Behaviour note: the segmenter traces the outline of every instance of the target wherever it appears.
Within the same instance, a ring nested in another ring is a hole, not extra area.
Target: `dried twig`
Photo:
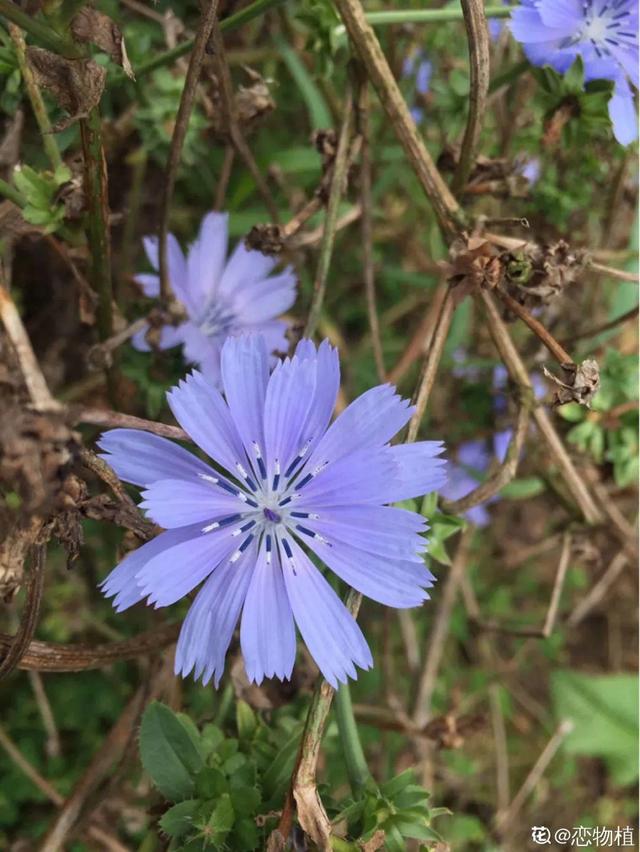
[[[367,21],[361,3],[357,0],[336,0],[336,6],[341,16],[348,34],[365,66],[369,77],[391,122],[411,166],[415,172],[426,195],[432,203],[442,230],[451,238],[457,234],[464,222],[464,216],[454,197],[439,173],[420,136],[372,27]]]
[[[469,49],[470,79],[470,89],[467,122],[457,167],[454,177],[452,187],[455,194],[459,195],[466,185],[473,165],[486,108],[486,103],[490,78],[490,46],[489,35],[483,0],[461,0]]]
[[[566,623],[567,627],[575,627],[583,621],[587,616],[602,600],[616,581],[628,563],[628,556],[623,552],[616,554],[605,572],[595,584],[588,593],[577,605],[567,618]]]
[[[592,270],[616,279],[637,284],[640,282],[640,278],[639,273],[629,272],[608,266],[591,260],[587,265],[588,269]]]
[[[599,523],[602,519],[602,514],[596,505],[586,484],[573,464],[545,409],[539,406],[533,410],[533,417],[570,492],[588,523]],[[510,374],[513,381],[525,387],[531,387],[528,373],[490,294],[483,290],[479,294],[484,305],[491,335],[498,351]]]
[[[29,670],[28,675],[29,679],[45,730],[47,734],[45,749],[49,757],[59,757],[61,753],[60,737],[50,703],[48,699],[40,673],[34,670]]]
[[[46,544],[39,544],[34,547],[31,570],[28,575],[27,594],[19,628],[9,647],[0,662],[0,680],[6,677],[19,667],[33,637],[38,621],[44,581],[44,566],[46,554]]]
[[[6,287],[0,282],[0,317],[14,349],[27,390],[34,408],[39,412],[54,411],[60,410],[60,405],[52,397],[17,309]]]
[[[325,218],[323,235],[315,278],[312,299],[304,335],[312,338],[320,317],[326,289],[326,284],[333,252],[340,199],[344,191],[346,181],[353,107],[352,94],[350,88],[346,95],[344,110],[335,159]]]
[[[220,24],[213,28],[211,40],[213,45],[217,62],[216,66],[218,74],[223,123],[228,133],[230,141],[254,179],[259,192],[273,222],[278,222],[279,218],[278,209],[268,186],[244,137],[236,112],[233,84],[226,56]]]
[[[64,798],[58,791],[47,779],[40,775],[0,725],[0,745],[12,761],[37,788],[57,807],[61,807],[64,803]],[[102,845],[111,852],[128,852],[127,848],[111,835],[98,826],[90,824],[86,832],[89,838]]]
[[[64,847],[70,834],[80,819],[85,802],[107,775],[113,766],[118,761],[133,733],[135,724],[143,707],[145,691],[142,686],[130,700],[89,764],[84,774],[63,806],[47,833],[39,848],[39,852],[57,852]]]
[[[436,289],[429,300],[426,312],[418,328],[395,365],[390,372],[388,378],[392,384],[398,384],[417,359],[428,352],[441,310],[448,288],[447,283],[441,283]],[[383,314],[383,318],[390,322],[392,318]]]
[[[171,300],[171,292],[168,274],[167,248],[170,211],[174,188],[183,145],[186,135],[205,53],[217,16],[218,0],[210,0],[202,14],[190,58],[171,141],[162,194],[159,235],[159,267],[161,300],[167,305]]]
[[[573,335],[570,342],[573,343],[578,340],[584,339],[596,336],[602,333],[610,330],[629,321],[638,317],[640,309],[637,305],[636,307],[614,319],[598,326],[593,327],[583,332]]]
[[[275,849],[276,838],[287,839],[292,829],[294,801],[297,809],[298,819],[301,826],[323,852],[330,850],[330,823],[317,791],[316,775],[321,743],[335,690],[322,677],[314,692],[307,716],[295,768],[292,777],[290,787],[278,827],[272,834],[270,841]],[[351,589],[345,601],[345,605],[354,618],[357,616],[363,596]]]
[[[561,365],[568,365],[574,363],[572,357],[553,336],[543,324],[538,320],[522,305],[505,291],[500,288],[496,288],[495,293],[508,308],[521,319],[542,342]]]
[[[498,684],[490,684],[489,689],[489,697],[491,721],[494,739],[496,758],[496,792],[497,810],[501,811],[507,809],[510,799],[510,784],[509,761],[504,715],[501,706]]]
[[[19,67],[37,124],[39,128],[45,152],[54,171],[63,165],[63,161],[53,134],[51,125],[43,98],[31,67],[27,58],[24,35],[21,29],[13,24],[9,23],[8,28],[11,38],[14,44]]]
[[[409,423],[407,438],[408,443],[415,441],[435,379],[439,363],[443,352],[454,311],[454,298],[449,288],[445,295],[437,321],[431,339],[429,348],[425,357],[420,376],[414,397],[415,411]]]
[[[566,737],[573,729],[573,723],[568,720],[563,720],[552,737],[547,744],[516,795],[506,810],[496,814],[496,826],[500,834],[504,834],[520,811],[526,800],[533,791]]]
[[[524,395],[519,403],[515,427],[506,452],[505,458],[498,468],[487,480],[476,487],[468,494],[457,500],[440,499],[441,509],[448,514],[460,514],[475,506],[486,501],[496,494],[515,477],[518,467],[529,424],[531,409],[534,405],[533,394],[525,389]]]
[[[18,665],[18,669],[48,672],[78,672],[103,668],[116,662],[136,659],[160,651],[176,641],[179,631],[179,624],[158,628],[127,640],[92,646],[77,644],[60,644],[31,641]],[[13,638],[4,634],[0,634],[0,652],[6,652],[10,648]]]
[[[439,594],[439,605],[429,639],[427,654],[418,683],[415,704],[412,718],[414,725],[420,728],[429,720],[431,713],[431,701],[443,655],[454,605],[463,575],[466,569],[473,530],[470,526],[461,532],[453,562],[447,574],[446,582]]]
[[[143,430],[164,437],[177,440],[192,441],[187,433],[179,427],[153,421],[113,411],[89,408],[70,408],[70,414],[71,422],[91,424],[111,428],[127,428]]]
[[[368,85],[365,79],[360,82],[360,89],[357,107],[357,125],[362,138],[360,179],[361,221],[361,230],[363,246],[363,268],[368,316],[374,357],[379,381],[384,382],[386,377],[376,300],[375,273],[373,250],[373,224],[372,169],[369,139],[369,98]]]

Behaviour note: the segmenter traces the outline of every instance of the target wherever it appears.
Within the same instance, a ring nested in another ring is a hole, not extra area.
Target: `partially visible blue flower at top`
[[[171,605],[201,586],[182,625],[176,653],[175,672],[218,684],[236,624],[240,618],[240,642],[248,679],[260,683],[264,677],[289,678],[295,662],[297,628],[321,671],[333,686],[372,666],[372,656],[360,628],[311,559],[310,552],[352,587],[380,603],[399,608],[418,606],[426,599],[434,578],[424,563],[426,521],[416,513],[386,505],[435,491],[445,480],[442,442],[430,441],[390,446],[389,441],[408,421],[414,409],[387,384],[366,391],[330,423],[340,384],[338,352],[325,341],[318,349],[308,340],[301,340],[293,357],[280,362],[269,376],[269,356],[262,337],[228,338],[221,351],[221,374],[226,399],[195,371],[168,393],[168,402],[179,424],[216,465],[211,466],[172,442],[141,431],[120,428],[105,433],[98,443],[121,480],[144,487],[142,509],[166,531],[126,557],[101,585],[119,611],[144,599],[157,607]]]
[[[432,63],[426,59],[426,54],[422,51],[413,50],[404,60],[402,70],[402,77],[411,81],[412,85],[412,97],[415,101],[410,108],[411,114],[417,124],[421,122],[424,117],[424,109],[419,104],[420,99],[428,93],[433,69]]]
[[[614,89],[609,104],[609,114],[616,139],[625,146],[637,138],[638,128],[631,83],[638,88],[638,0],[522,0],[521,5],[512,11],[510,27],[515,38],[522,43],[528,59],[536,66],[549,65],[561,74],[565,73],[579,56],[582,60],[585,82],[600,79],[613,81]]]
[[[296,278],[290,266],[277,275],[270,275],[278,260],[248,248],[240,241],[228,259],[228,214],[211,212],[202,221],[198,237],[190,247],[185,258],[175,236],[168,235],[168,277],[173,294],[184,308],[187,319],[176,326],[166,325],[161,330],[159,346],[162,350],[182,344],[185,359],[190,363],[198,365],[208,380],[218,386],[220,379],[220,351],[227,337],[250,333],[263,334],[269,352],[288,350],[285,336],[286,322],[277,318],[292,306],[296,297]],[[159,274],[142,273],[134,277],[147,296],[153,298],[160,294]],[[154,237],[146,237],[143,242],[148,259],[154,270],[158,270],[158,240]],[[137,349],[148,352],[151,348],[146,339],[147,327],[134,336],[132,342]]]

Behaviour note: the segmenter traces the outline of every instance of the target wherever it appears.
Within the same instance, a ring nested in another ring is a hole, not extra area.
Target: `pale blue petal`
[[[197,480],[171,479],[158,480],[142,493],[143,501],[138,506],[145,510],[145,514],[159,525],[167,529],[205,522],[213,522],[246,511],[246,504],[239,498],[216,486],[213,482],[201,478]],[[216,478],[217,474],[211,470],[210,477]]]
[[[191,479],[214,473],[210,467],[182,447],[164,438],[142,431],[131,429],[115,429],[103,434],[96,444],[106,453],[100,456],[111,466],[122,480],[140,486],[147,486],[159,479]]]
[[[189,287],[187,264],[179,244],[173,235],[169,233],[167,245],[167,260],[169,284],[175,296],[187,309],[191,313],[196,310],[197,306],[192,299]],[[158,254],[159,250],[159,242],[157,236],[148,236],[143,239],[143,244],[149,261],[155,270],[159,270]]]
[[[277,470],[281,475],[283,480],[289,477],[289,466],[303,449],[302,431],[308,419],[308,414],[314,400],[317,373],[315,360],[294,358],[277,364],[268,382],[264,410],[264,428],[266,459],[266,471],[271,482]]]
[[[160,291],[160,283],[158,274],[141,273],[133,276],[134,281],[141,286],[144,295],[150,298],[158,298]]]
[[[263,416],[267,384],[269,376],[269,360],[263,338],[259,337],[227,338],[222,350],[221,357],[221,368],[223,384],[226,398],[234,424],[252,464],[255,475],[260,475],[257,460],[259,452],[264,458],[265,450]]]
[[[337,418],[320,441],[313,453],[309,463],[310,467],[329,461],[334,461],[356,450],[366,447],[380,447],[387,443],[410,419],[413,409],[407,400],[401,398],[391,385],[380,385],[367,391],[350,404]]]
[[[426,541],[420,534],[428,529],[425,519],[416,513],[393,507],[382,506],[342,505],[320,512],[317,517],[299,520],[293,528],[297,531],[308,529],[328,539],[329,542],[340,541],[355,547],[372,552],[380,556],[419,562],[423,561],[421,554],[426,550]]]
[[[226,266],[218,288],[219,295],[230,297],[237,296],[246,288],[253,290],[255,283],[266,278],[276,265],[277,259],[272,256],[266,255],[258,251],[247,249],[242,240],[236,246]]]
[[[335,688],[338,684],[356,676],[355,664],[364,669],[371,668],[373,661],[367,643],[357,623],[341,601],[293,538],[284,536],[280,542],[280,549],[287,593],[297,626],[308,649],[326,680]],[[288,558],[283,544],[285,540],[292,555]]]
[[[226,654],[251,581],[256,557],[256,549],[254,542],[235,563],[227,560],[217,567],[199,592],[187,615],[180,634],[176,651],[174,672],[185,677],[193,670],[195,679],[201,679],[206,684],[213,677],[216,688],[224,671]]]
[[[567,27],[548,27],[542,20],[537,10],[524,7],[517,7],[512,11],[509,26],[516,40],[522,43],[541,43],[550,42],[563,38],[567,33]]]
[[[615,138],[622,145],[629,145],[638,138],[638,118],[636,112],[634,98],[627,84],[625,89],[623,86],[617,85],[609,102],[608,109]]]
[[[563,32],[563,36],[570,36],[577,32],[584,22],[583,0],[540,0],[536,8],[545,26]]]
[[[426,441],[409,444],[402,444],[390,448],[391,453],[397,469],[395,475],[381,496],[383,501],[390,503],[425,495],[439,489],[447,481],[446,461],[436,457],[445,450],[442,442],[432,441]]]
[[[196,525],[162,533],[127,555],[110,573],[100,585],[103,593],[106,597],[114,597],[113,606],[119,612],[124,610],[141,600],[145,595],[136,582],[136,574],[155,556],[176,545],[200,536],[200,527]]]
[[[392,452],[394,448],[384,447],[373,450],[361,450],[328,465],[313,478],[306,481],[308,466],[303,469],[300,478],[294,483],[295,495],[292,505],[304,511],[315,511],[320,507],[360,503],[374,503],[393,502],[386,496],[398,487],[396,480],[398,469]]]
[[[158,607],[170,605],[181,599],[198,585],[224,560],[230,557],[243,537],[232,535],[240,526],[240,522],[199,536],[165,550],[146,563],[136,575],[136,581],[143,594],[148,597],[148,602]]]
[[[279,316],[290,308],[295,301],[297,281],[292,269],[288,267],[284,272],[255,284],[252,288],[246,288],[240,293],[234,294],[233,301],[234,311],[244,324],[251,324],[264,322]]]
[[[249,588],[247,592],[242,615],[240,639],[247,676],[250,682],[261,683],[264,678],[290,679],[296,657],[296,638],[294,621],[285,586],[277,549],[273,540],[269,557],[266,548],[266,539],[263,539]]]
[[[195,371],[167,394],[168,403],[176,419],[196,444],[214,460],[229,471],[235,472],[235,465],[245,457],[240,438],[227,406],[219,392],[207,382],[201,374]]]
[[[422,559],[418,561],[384,557],[378,553],[356,547],[332,537],[329,544],[303,533],[303,540],[333,572],[355,589],[370,598],[383,604],[397,608],[406,608],[418,606],[429,597],[425,589],[432,585],[433,576],[427,570]]]
[[[190,288],[194,302],[198,307],[203,307],[208,299],[213,296],[224,271],[227,252],[228,238],[228,213],[209,212],[202,220],[198,236],[189,249],[187,261]]]

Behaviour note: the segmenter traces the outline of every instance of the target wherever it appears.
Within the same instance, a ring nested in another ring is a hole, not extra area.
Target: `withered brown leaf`
[[[71,30],[75,39],[80,42],[94,44],[111,56],[114,61],[121,66],[129,78],[135,79],[133,69],[128,58],[123,34],[117,24],[108,16],[90,7],[84,7],[76,14],[71,23]]]
[[[28,59],[34,71],[38,84],[50,92],[59,105],[70,115],[69,119],[59,123],[54,129],[60,131],[79,119],[87,116],[91,109],[98,105],[105,85],[106,70],[91,59],[68,59],[41,48],[29,46],[27,50]]]

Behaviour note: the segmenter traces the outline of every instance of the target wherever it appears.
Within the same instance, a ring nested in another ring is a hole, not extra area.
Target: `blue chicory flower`
[[[483,440],[472,440],[464,442],[459,446],[456,455],[456,462],[449,464],[447,482],[441,487],[440,492],[446,499],[454,501],[462,498],[475,489],[489,470],[493,454],[500,464],[504,461],[513,433],[511,427],[495,431],[490,442]],[[494,367],[492,383],[495,394],[493,407],[496,414],[501,415],[506,413],[508,405],[505,393],[508,382],[508,372],[502,364]],[[471,522],[480,527],[487,526],[491,520],[487,507],[500,499],[499,494],[495,496],[465,511],[464,516]],[[455,365],[453,369],[454,375],[478,380],[478,368],[463,365],[464,352],[458,349],[454,354]],[[543,377],[538,373],[532,373],[531,380],[535,398],[540,401],[546,394],[547,390]]]
[[[539,179],[541,172],[541,162],[538,157],[524,158],[518,165],[518,173],[527,180],[530,186],[535,185]]]
[[[585,82],[600,79],[613,81],[614,89],[609,104],[609,114],[616,139],[623,145],[628,145],[638,137],[638,128],[633,92],[629,83],[638,88],[638,0],[522,0],[521,4],[512,11],[510,27],[515,38],[522,43],[526,55],[535,66],[549,65],[559,73],[564,74],[579,56],[583,62]]]
[[[220,349],[227,337],[255,333],[264,336],[269,352],[288,350],[285,334],[286,323],[277,318],[294,304],[296,293],[296,279],[291,266],[274,276],[269,276],[278,260],[258,251],[248,250],[241,241],[227,260],[228,214],[208,213],[202,221],[198,237],[190,247],[186,259],[174,235],[168,235],[168,273],[173,294],[186,311],[187,319],[177,326],[167,325],[161,329],[159,346],[162,350],[182,344],[186,361],[197,365],[210,382],[220,385]],[[153,298],[159,295],[159,275],[143,273],[134,277],[147,296]],[[145,237],[144,247],[151,266],[158,271],[158,240],[154,237]],[[133,346],[142,351],[149,351],[150,347],[145,338],[148,328],[144,328],[132,338]]]
[[[412,93],[412,97],[417,101],[428,93],[433,69],[432,63],[427,59],[423,51],[413,51],[404,59],[402,69],[402,77],[411,80],[413,89]],[[414,103],[410,108],[410,112],[416,124],[420,123],[424,117],[424,110],[418,103]]]
[[[260,683],[264,677],[290,678],[296,654],[295,625],[319,668],[333,687],[372,665],[372,657],[361,629],[307,554],[306,548],[348,584],[374,600],[393,607],[414,607],[426,600],[434,578],[424,561],[426,523],[419,514],[386,505],[437,490],[445,480],[442,442],[433,440],[390,447],[389,440],[408,422],[413,410],[388,384],[372,388],[353,402],[329,425],[340,383],[338,352],[325,341],[318,349],[308,340],[301,340],[293,357],[277,364],[270,376],[267,347],[260,337],[229,338],[221,350],[221,373],[226,399],[195,371],[167,394],[174,416],[196,444],[213,460],[215,468],[168,440],[140,431],[119,428],[105,433],[99,441],[103,456],[122,480],[144,487],[142,509],[166,531],[127,556],[101,584],[119,612],[145,598],[156,607],[171,605],[202,584],[182,626],[176,652],[175,673],[219,682],[236,622],[241,618],[240,641],[248,679]]]

